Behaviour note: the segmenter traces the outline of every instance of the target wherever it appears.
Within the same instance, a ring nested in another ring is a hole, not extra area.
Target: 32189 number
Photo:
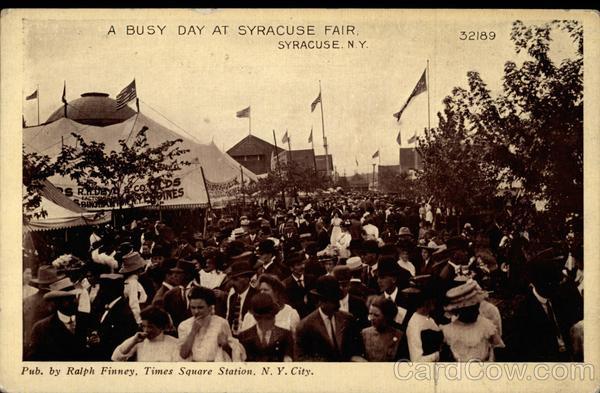
[[[493,31],[485,32],[487,31],[461,31],[459,35],[459,39],[462,40],[471,40],[469,41],[478,40],[476,41],[494,40],[496,37],[496,33]]]

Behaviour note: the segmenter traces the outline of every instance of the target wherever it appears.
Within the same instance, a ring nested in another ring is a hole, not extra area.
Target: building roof
[[[116,111],[116,100],[108,96],[110,94],[94,92],[81,94],[81,97],[67,103],[67,117],[79,123],[98,126],[105,126],[120,123],[132,117],[136,112],[128,106],[126,106]],[[50,123],[64,117],[64,107],[62,106],[51,114],[45,123]]]
[[[262,153],[267,153],[270,155],[271,151],[275,150],[275,146],[251,134],[249,134],[237,143],[226,152],[233,157],[233,156],[256,155]],[[277,154],[283,151],[283,148],[277,147],[276,155]]]

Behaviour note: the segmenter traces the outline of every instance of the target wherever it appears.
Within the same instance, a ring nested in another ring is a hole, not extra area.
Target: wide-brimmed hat
[[[255,273],[253,269],[249,262],[245,261],[235,261],[230,267],[229,277],[232,278],[240,276],[251,276]]]
[[[339,284],[338,280],[334,277],[329,275],[325,275],[318,278],[315,285],[315,288],[310,291],[311,294],[325,300],[338,301],[342,298],[342,293]]]
[[[42,285],[47,285],[55,282],[65,277],[63,274],[59,275],[57,273],[57,269],[50,265],[43,265],[38,268],[38,273],[36,278],[33,278],[29,281],[39,286]]]
[[[407,227],[400,227],[398,235],[401,236],[408,236],[413,237],[413,235],[409,228]]]
[[[146,262],[137,251],[133,251],[123,256],[123,265],[119,272],[119,273],[124,274],[136,271],[146,266]]]
[[[44,299],[47,300],[66,297],[73,296],[77,296],[77,291],[75,288],[74,284],[69,277],[65,277],[49,285],[50,291],[43,296]]]
[[[175,266],[171,267],[168,272],[176,272],[193,274],[195,269],[195,262],[189,260],[183,259],[178,259],[175,264]]]
[[[355,257],[351,257],[346,260],[346,265],[349,269],[351,272],[360,270],[362,268],[363,264],[361,258],[357,256],[353,256]]]
[[[448,300],[448,304],[443,308],[447,311],[449,311],[467,307],[477,305],[487,297],[487,292],[482,290],[478,283],[474,280],[470,279],[463,284],[450,289],[447,291],[446,296]]]
[[[335,278],[341,283],[342,282],[349,282],[351,278],[350,270],[348,266],[346,265],[338,265],[333,268],[332,273]]]
[[[429,250],[430,252],[434,252],[439,249],[440,246],[432,240],[431,240],[427,243],[421,243],[416,246],[419,248]]]
[[[271,296],[264,293],[259,293],[252,297],[251,302],[251,312],[254,317],[269,316],[273,317],[278,313],[277,307],[273,300]]]

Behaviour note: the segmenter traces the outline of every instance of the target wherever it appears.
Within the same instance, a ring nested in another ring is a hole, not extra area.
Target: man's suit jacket
[[[95,328],[100,338],[100,343],[92,349],[97,360],[110,361],[114,349],[126,339],[134,335],[138,330],[138,326],[127,301],[124,297],[121,297],[108,312],[105,318],[101,322],[101,319],[106,309],[98,308],[94,316]]]
[[[241,322],[246,314],[250,309],[251,299],[258,291],[254,288],[250,286],[247,294],[241,307],[240,318],[240,322],[239,327],[241,327]],[[232,295],[227,297],[227,312],[226,314],[229,318],[229,313],[232,307],[234,295]]]
[[[296,330],[295,351],[297,360],[302,361],[349,361],[353,355],[359,356],[363,351],[361,337],[353,316],[348,313],[341,311],[337,311],[334,315],[336,328],[335,329],[335,336],[339,347],[335,349],[333,343],[330,338],[318,309],[310,314],[299,323]]]
[[[513,358],[507,360],[514,361],[543,362],[552,362],[565,361],[564,357],[560,355],[558,346],[557,337],[553,323],[541,304],[530,289],[524,299],[517,307],[514,318],[514,335],[508,338],[509,351]],[[558,324],[561,326],[561,320],[560,307],[553,303],[552,307],[555,313]],[[569,337],[567,331],[561,331],[565,344],[569,344]]]
[[[366,327],[368,327],[370,324],[368,320],[368,309],[364,301],[361,299],[350,294],[348,301],[349,308],[349,312],[354,318],[356,324],[359,331]]]
[[[152,299],[152,305],[157,306],[161,306],[161,308],[164,304],[164,298],[166,294],[170,289],[163,284],[161,284],[161,285],[157,290],[153,298]]]
[[[277,277],[278,279],[283,281],[289,274],[279,263],[276,258],[264,271],[264,273],[273,275]]]
[[[238,338],[240,342],[244,347],[247,355],[247,361],[268,362],[282,362],[285,356],[293,357],[293,339],[290,331],[276,326],[274,326],[271,332],[271,336],[268,344],[264,344],[260,341],[256,325],[244,331],[239,334]]]
[[[283,282],[286,289],[287,303],[299,313],[300,318],[303,318],[315,310],[315,304],[312,302],[308,293],[313,287],[316,281],[315,277],[306,273],[303,280],[304,287],[299,286],[299,285],[293,276],[287,277]]]
[[[39,291],[23,300],[23,348],[27,349],[29,345],[29,341],[31,337],[32,330],[35,323],[53,314],[51,305],[49,302],[43,299],[44,292]]]
[[[184,320],[191,317],[191,312],[189,309],[187,301],[185,297],[185,289],[179,286],[177,286],[170,290],[166,293],[163,299],[163,306],[165,310],[169,313],[173,322],[175,328]]]
[[[89,314],[79,313],[76,314],[75,332],[73,334],[58,317],[58,315],[55,311],[53,314],[37,322],[34,326],[32,332],[29,346],[24,354],[24,359],[28,361],[81,361],[88,360],[88,352],[86,346],[86,336],[88,331],[89,321]]]

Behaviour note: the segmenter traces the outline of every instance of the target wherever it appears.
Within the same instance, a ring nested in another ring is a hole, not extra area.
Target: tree
[[[517,53],[526,52],[529,58],[519,66],[513,60],[505,63],[502,91],[494,97],[476,71],[468,72],[468,89],[455,88],[445,100],[444,114],[438,114],[440,124],[438,129],[427,131],[419,148],[424,157],[425,170],[421,178],[431,193],[467,206],[477,206],[487,191],[490,198],[495,193],[491,188],[500,181],[505,185],[519,185],[522,195],[531,200],[545,200],[553,217],[560,222],[571,213],[583,213],[583,27],[577,21],[554,21],[538,26],[526,26],[520,21],[515,21],[510,35]],[[555,64],[550,57],[551,35],[561,30],[566,32],[574,44],[573,56]],[[464,184],[464,177],[471,178]]]
[[[95,202],[97,206],[112,207],[130,207],[140,203],[148,203],[157,206],[165,197],[166,189],[170,184],[175,173],[191,163],[178,158],[189,151],[176,146],[183,141],[179,139],[165,141],[154,147],[149,146],[146,134],[148,128],[144,126],[129,145],[126,140],[119,140],[120,151],[105,152],[105,143],[99,143],[94,141],[88,142],[80,135],[72,133],[77,142],[75,146],[63,146],[57,160],[60,175],[71,177],[81,187],[97,196]]]
[[[46,155],[41,155],[35,152],[25,153],[25,148],[23,145],[23,179],[24,193],[22,197],[22,210],[24,223],[33,218],[43,218],[47,216],[47,212],[41,207],[41,203],[42,199],[41,192],[44,187],[43,181],[54,174],[56,169],[55,163]]]

